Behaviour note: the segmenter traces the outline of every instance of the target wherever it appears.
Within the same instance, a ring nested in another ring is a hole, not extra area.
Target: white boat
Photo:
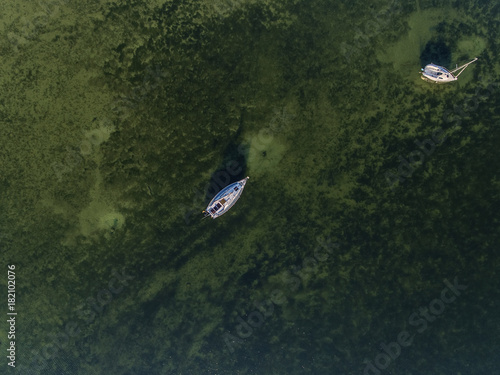
[[[214,219],[222,215],[228,211],[236,202],[240,197],[242,193],[246,183],[249,177],[246,178],[231,184],[222,189],[220,192],[216,194],[207,207],[205,211],[203,211],[206,217],[210,216]]]
[[[465,69],[469,65],[476,61],[479,58],[474,58],[473,60],[451,71],[443,67],[432,63],[425,66],[425,68],[421,69],[422,79],[428,81],[436,83],[446,83],[456,81],[458,77]],[[458,71],[456,75],[454,73]]]

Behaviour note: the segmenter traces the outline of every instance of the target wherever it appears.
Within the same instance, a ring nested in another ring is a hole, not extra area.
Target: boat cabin
[[[222,198],[211,210],[210,208],[210,213],[213,214],[214,214],[226,203],[226,199]]]
[[[214,214],[223,206],[219,203],[217,203],[216,206],[215,206],[211,209],[210,210],[211,213]]]

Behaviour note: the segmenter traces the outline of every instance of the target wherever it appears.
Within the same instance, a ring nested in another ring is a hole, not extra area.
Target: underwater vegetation
[[[377,2],[311,0],[261,1],[257,0],[124,2],[120,1],[78,3],[70,0],[21,7],[9,1],[2,16],[0,119],[0,247],[2,264],[15,264],[19,306],[16,370],[19,374],[359,374],[366,370],[375,374],[485,374],[498,369],[498,266],[500,186],[497,168],[500,114],[498,5],[487,1],[455,1]],[[239,202],[218,220],[200,220],[207,201],[220,187],[247,175],[251,177]],[[418,72],[426,60],[451,65],[479,57],[452,85],[436,87],[420,80]],[[447,137],[420,162],[412,163],[409,155],[437,132]],[[402,158],[412,165],[412,173],[393,185],[387,181],[387,171],[397,175]],[[452,302],[442,290],[456,279],[468,287]],[[396,356],[394,341],[402,348]]]

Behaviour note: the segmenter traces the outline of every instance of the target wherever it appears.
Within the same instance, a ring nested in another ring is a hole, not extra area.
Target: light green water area
[[[500,287],[499,269],[500,153],[500,9],[495,1],[460,1],[234,0],[76,1],[72,0],[6,1],[0,3],[0,252],[1,374],[129,375],[150,374],[330,374],[456,375],[493,374],[498,372]],[[240,200],[223,217],[202,220],[202,211],[220,188],[250,176]],[[455,82],[439,85],[421,80],[420,68],[432,62],[452,69],[477,57]]]

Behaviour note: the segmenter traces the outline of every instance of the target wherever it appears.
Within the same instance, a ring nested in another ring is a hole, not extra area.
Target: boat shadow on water
[[[420,59],[421,66],[425,66],[432,63],[442,66],[450,66],[452,62],[451,49],[443,40],[439,39],[434,41],[429,41],[425,46],[423,51],[421,52]]]

